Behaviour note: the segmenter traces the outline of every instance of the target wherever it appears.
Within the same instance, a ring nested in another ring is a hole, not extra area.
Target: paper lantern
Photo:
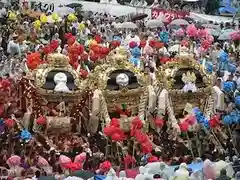
[[[44,14],[43,13],[40,17],[40,21],[43,23],[46,23],[47,21],[47,16]]]
[[[80,23],[78,28],[80,29],[78,30],[83,30],[85,28],[85,24],[81,23]]]
[[[53,13],[52,16],[52,18],[54,21],[58,21],[59,17],[57,13]]]

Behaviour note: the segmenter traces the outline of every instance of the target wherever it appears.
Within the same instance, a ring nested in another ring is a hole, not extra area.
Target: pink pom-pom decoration
[[[202,47],[199,48],[199,53],[206,53],[207,51],[208,50]]]
[[[236,31],[230,34],[231,40],[236,41],[236,40],[240,40],[240,30],[238,31]]]
[[[206,37],[208,34],[208,30],[206,29],[201,29],[197,30],[197,37],[202,38]]]
[[[202,48],[208,50],[206,49],[210,48],[211,44],[208,40],[204,40],[201,42],[201,46]]]
[[[49,164],[46,159],[41,156],[39,156],[38,159],[37,165],[40,167],[44,167],[49,166]]]
[[[190,125],[194,125],[197,121],[195,116],[193,115],[188,115],[186,119],[186,122]]]
[[[75,163],[84,163],[86,159],[86,153],[84,152],[80,154],[75,157],[74,162]]]
[[[64,155],[60,155],[59,160],[60,167],[61,165],[62,167],[66,165],[67,164],[68,164],[72,162],[70,158]]]
[[[15,155],[11,156],[7,161],[7,164],[10,166],[19,166],[21,163],[21,158],[19,156]]]
[[[197,35],[197,29],[194,24],[190,24],[190,26],[189,24],[186,30],[187,35],[191,37],[196,37]]]
[[[208,34],[206,37],[206,40],[210,42],[212,44],[214,41],[214,37],[213,36]]]
[[[143,50],[143,54],[150,55],[152,55],[154,51],[152,47],[151,46],[147,44],[144,48]]]

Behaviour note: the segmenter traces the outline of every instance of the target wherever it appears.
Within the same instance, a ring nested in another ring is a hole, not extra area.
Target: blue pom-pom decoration
[[[226,92],[233,92],[235,87],[234,83],[230,81],[227,81],[223,83],[223,91]]]
[[[235,97],[234,101],[236,105],[240,105],[240,96],[236,96],[238,97]]]
[[[22,140],[27,141],[31,139],[32,137],[31,133],[27,130],[22,130],[20,136]]]
[[[232,123],[232,119],[230,115],[227,115],[223,117],[223,123],[226,125],[231,125]]]
[[[213,71],[213,69],[214,67],[212,62],[207,62],[206,65],[206,70],[208,73],[212,73]]]
[[[131,48],[131,52],[132,56],[136,57],[140,57],[141,56],[141,52],[140,48],[136,47],[132,49]]]
[[[140,66],[140,59],[138,58],[132,57],[132,59],[131,57],[129,61],[135,66],[138,67]]]
[[[208,120],[198,107],[194,107],[196,108],[193,108],[193,111],[195,115],[197,122],[202,125],[206,128],[208,129],[210,127],[209,124]]]
[[[213,67],[214,69],[213,63],[209,61],[206,61],[204,69],[205,69],[207,73],[212,73],[213,71]],[[203,64],[203,60],[200,60],[200,62],[198,62],[202,65]]]
[[[223,121],[225,125],[240,124],[240,112],[239,110],[235,110],[233,111],[229,114],[223,117]]]
[[[219,58],[220,62],[224,63],[228,62],[229,58],[228,53],[224,52],[222,52],[219,56]]]
[[[113,41],[118,41],[122,42],[122,41],[121,37],[117,36],[114,36],[113,39]]]
[[[231,63],[229,63],[228,66],[228,71],[232,73],[235,73],[236,71],[236,65],[235,65]]]

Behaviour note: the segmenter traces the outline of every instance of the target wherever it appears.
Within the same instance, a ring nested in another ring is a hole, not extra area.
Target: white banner
[[[148,15],[151,19],[151,8],[145,7],[134,7],[125,5],[106,3],[100,3],[84,1],[72,0],[50,0],[52,1],[46,0],[29,0],[29,5],[32,9],[36,9],[43,12],[54,12],[54,11],[57,7],[61,5],[64,6],[73,3],[78,3],[82,5],[82,9],[86,11],[100,12],[104,12],[117,16],[122,16],[127,15],[133,13],[144,13]],[[190,12],[190,17],[197,21],[206,21],[206,22],[210,21],[219,22],[217,23],[226,22],[232,22],[232,18],[230,17],[216,16],[202,14],[194,13]],[[25,0],[21,1],[24,2]]]
[[[53,12],[57,7],[61,5],[64,6],[73,3],[78,3],[82,5],[82,9],[86,11],[100,12],[104,12],[117,16],[122,16],[127,15],[131,13],[145,13],[149,15],[150,18],[151,14],[151,10],[150,8],[134,7],[128,6],[124,6],[119,4],[103,3],[89,2],[85,1],[69,0],[50,0],[52,1],[46,0],[29,0],[28,2],[30,7],[39,11],[45,12]]]

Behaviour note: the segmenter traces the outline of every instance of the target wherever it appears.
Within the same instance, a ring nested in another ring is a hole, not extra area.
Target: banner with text
[[[156,8],[152,9],[151,15],[152,19],[156,19],[161,18],[159,19],[164,19],[164,21],[169,23],[170,22],[176,19],[181,19],[185,18],[185,17],[190,15],[190,13],[189,12],[181,11],[176,11],[161,9],[154,9]]]

